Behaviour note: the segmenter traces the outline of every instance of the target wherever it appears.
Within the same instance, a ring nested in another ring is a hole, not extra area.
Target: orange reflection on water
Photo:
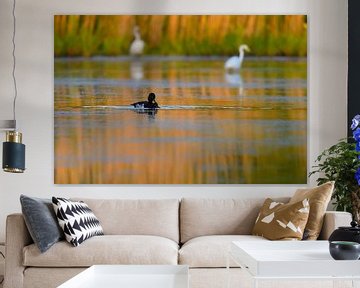
[[[55,63],[55,183],[60,184],[297,184],[307,182],[307,155],[306,62],[261,63],[257,61],[248,63],[248,68],[241,72],[241,81],[245,88],[245,95],[239,95],[239,85],[226,82],[222,68],[222,61],[185,63],[181,62],[143,63],[143,80],[131,80],[129,62],[61,62]],[[155,114],[138,113],[126,105],[142,99],[148,91],[156,91],[161,109]]]
[[[65,120],[81,124],[72,128],[57,128],[55,145],[56,163],[55,179],[57,184],[74,183],[95,183],[99,184],[136,183],[168,184],[257,183],[306,183],[306,146],[301,143],[294,145],[285,145],[281,138],[303,138],[306,134],[306,129],[276,132],[280,115],[294,120],[294,124],[306,117],[306,111],[302,110],[283,113],[276,111],[263,112],[259,111],[246,112],[232,111],[178,111],[164,110],[158,112],[154,120],[148,116],[128,111],[112,112],[108,114],[75,116]],[[195,121],[199,121],[196,127],[190,128]],[[160,127],[156,126],[158,122],[164,122]],[[110,123],[124,123],[114,126]],[[236,121],[243,122],[240,126]],[[268,122],[269,126],[262,124]],[[183,119],[180,124],[178,119]],[[64,132],[67,137],[62,137]]]

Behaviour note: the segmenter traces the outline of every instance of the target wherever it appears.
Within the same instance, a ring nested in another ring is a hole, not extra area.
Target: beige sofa
[[[105,235],[92,238],[75,248],[65,241],[59,242],[42,255],[32,241],[21,214],[12,214],[7,217],[6,241],[5,288],[46,288],[55,287],[92,265],[97,264],[168,264],[175,265],[179,264],[190,265],[190,282],[191,288],[224,288],[227,279],[226,268],[226,259],[227,251],[231,241],[237,240],[268,241],[261,237],[250,235],[254,223],[264,199],[197,199],[185,198],[180,201],[176,199],[143,200],[113,200],[83,199],[90,207],[101,222]],[[343,212],[326,212],[322,234],[321,238],[326,239],[337,226],[348,225],[351,219],[350,214]],[[232,283],[241,283],[243,275],[241,270],[232,262],[231,279]]]

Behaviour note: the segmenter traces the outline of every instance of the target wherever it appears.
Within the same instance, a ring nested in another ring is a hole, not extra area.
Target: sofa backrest
[[[189,240],[196,237],[208,235],[244,235],[251,234],[254,224],[265,198],[255,199],[205,199],[185,198],[181,200],[180,209],[180,239],[182,244]],[[289,198],[283,198],[275,200],[288,203]]]
[[[94,213],[99,220],[104,231],[104,235],[152,235],[165,237],[179,243],[179,199],[142,199],[138,200],[110,199],[84,199],[76,198],[77,201],[84,201]]]

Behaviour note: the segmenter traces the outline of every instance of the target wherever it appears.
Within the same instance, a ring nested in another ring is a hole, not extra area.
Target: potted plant
[[[337,211],[347,211],[352,213],[353,219],[359,223],[360,217],[360,115],[357,115],[353,118],[351,128],[353,132],[353,136],[348,139],[341,139],[338,143],[323,151],[316,159],[317,165],[313,166],[314,170],[308,175],[310,176],[316,173],[320,173],[320,177],[316,180],[319,185],[329,181],[335,181],[334,191],[332,196],[333,202]]]

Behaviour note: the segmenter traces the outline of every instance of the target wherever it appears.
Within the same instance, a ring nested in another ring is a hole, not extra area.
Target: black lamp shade
[[[17,173],[23,173],[25,169],[25,145],[21,143],[13,142],[3,142],[3,164],[2,166],[4,171],[8,172]]]

